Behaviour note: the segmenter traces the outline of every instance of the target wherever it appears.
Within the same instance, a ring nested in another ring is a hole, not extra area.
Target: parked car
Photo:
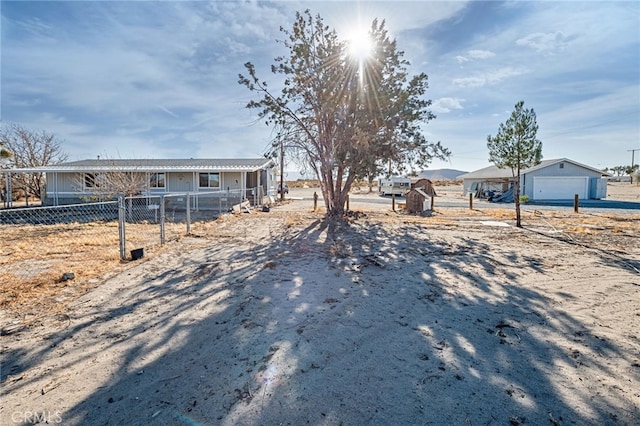
[[[289,193],[289,189],[288,184],[285,183],[284,186],[284,194],[288,194]],[[278,188],[277,191],[279,195],[282,191],[282,189],[281,184],[278,184]]]

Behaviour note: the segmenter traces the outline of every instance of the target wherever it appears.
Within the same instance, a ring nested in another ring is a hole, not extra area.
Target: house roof
[[[253,159],[99,159],[83,160],[32,168],[17,168],[10,171],[23,172],[103,172],[111,171],[134,172],[200,172],[204,171],[223,172],[254,172],[272,166],[274,160],[263,158],[255,158]]]
[[[430,196],[430,195],[426,193],[422,190],[419,188],[415,188],[413,189],[412,189],[408,192],[415,192],[419,194],[425,198],[431,197]]]
[[[509,168],[500,169],[495,165],[487,167],[458,176],[458,179],[513,179],[512,170]],[[542,160],[540,164],[521,171],[521,174],[525,174],[544,168],[548,167],[561,162],[566,162],[599,173],[603,176],[610,176],[609,174],[604,172],[601,170],[577,162],[566,158],[556,159]]]

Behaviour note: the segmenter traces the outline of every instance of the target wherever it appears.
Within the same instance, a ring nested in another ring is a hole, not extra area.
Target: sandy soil
[[[632,183],[610,182],[607,186],[607,199],[623,201],[640,202],[640,184],[636,183],[630,184]]]
[[[188,238],[120,273],[76,300],[63,315],[45,318],[30,327],[2,337],[0,422],[10,425],[37,421],[70,425],[301,425],[423,424],[506,425],[534,424],[629,425],[640,424],[640,274],[639,215],[605,219],[632,224],[622,228],[603,226],[571,233],[551,217],[528,216],[524,230],[480,212],[460,216],[446,211],[427,217],[406,216],[374,208],[343,223],[325,222],[302,199],[264,212],[224,217],[211,235]]]

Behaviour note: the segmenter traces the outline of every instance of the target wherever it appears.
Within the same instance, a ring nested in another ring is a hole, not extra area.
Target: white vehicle
[[[378,185],[378,191],[382,196],[389,195],[394,195],[392,194],[403,196],[411,189],[411,180],[412,179],[398,176],[393,176],[389,178],[383,178],[379,180]]]

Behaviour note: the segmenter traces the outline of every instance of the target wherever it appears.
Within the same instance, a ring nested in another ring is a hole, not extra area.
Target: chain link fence
[[[0,282],[3,286],[0,291],[5,292],[4,283],[24,284],[39,285],[46,282],[60,282],[61,278],[70,271],[101,271],[114,261],[134,259],[144,256],[144,250],[151,250],[170,241],[175,241],[191,233],[205,234],[207,225],[224,213],[261,205],[264,195],[260,188],[243,191],[223,191],[200,193],[169,194],[155,196],[121,197],[116,201],[47,207],[0,209]]]
[[[8,209],[0,209],[0,281],[3,285],[2,301],[13,298],[27,297],[28,293],[59,282],[64,274],[73,271],[90,271],[120,259],[118,247],[118,202],[91,203],[53,207],[39,207]]]
[[[185,235],[196,233],[202,233],[207,223],[218,218],[223,213],[237,211],[261,204],[264,196],[260,188],[243,191],[237,190],[193,193],[169,194],[158,196],[145,196],[121,198],[119,204],[121,229],[120,242],[120,256],[124,259],[129,256],[134,259],[144,255],[144,250],[179,239]]]

